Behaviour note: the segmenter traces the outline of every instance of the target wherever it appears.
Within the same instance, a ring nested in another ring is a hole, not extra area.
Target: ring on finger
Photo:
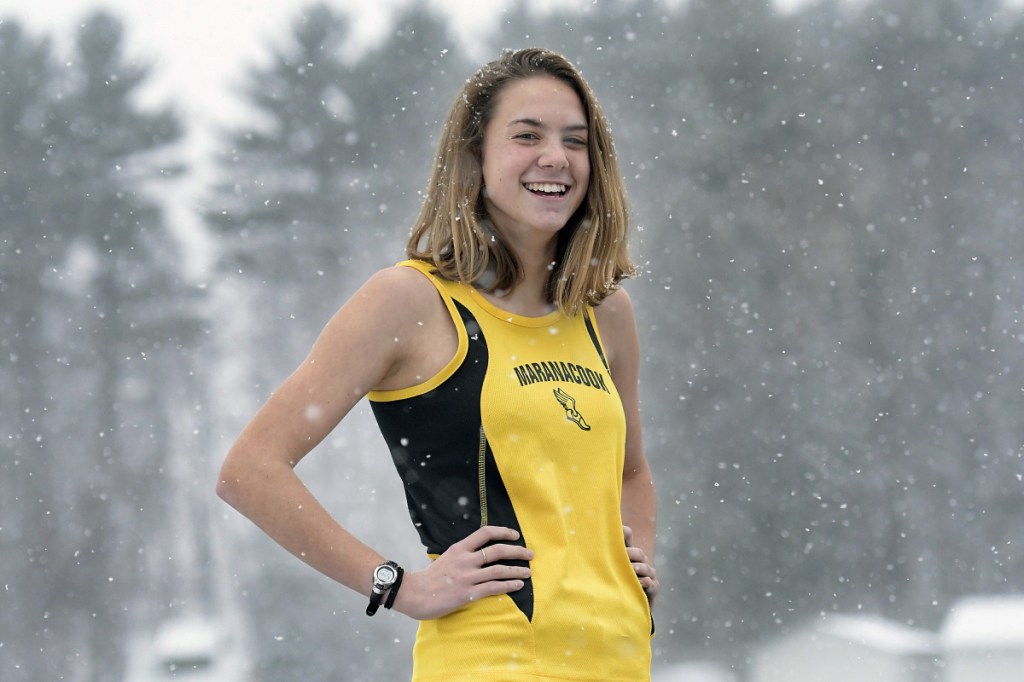
[[[482,556],[483,562],[485,564],[487,563],[487,559],[485,549],[481,547],[480,551]]]

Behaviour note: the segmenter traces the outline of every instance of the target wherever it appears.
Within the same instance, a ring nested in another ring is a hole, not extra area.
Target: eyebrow
[[[526,117],[513,120],[508,123],[506,127],[511,127],[520,124],[524,124],[545,129],[547,127],[541,120]],[[575,124],[564,127],[562,131],[584,131],[588,130],[588,126],[585,124]]]

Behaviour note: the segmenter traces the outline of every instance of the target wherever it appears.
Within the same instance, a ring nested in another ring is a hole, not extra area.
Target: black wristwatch
[[[366,612],[367,616],[373,616],[378,609],[384,596],[395,584],[399,577],[401,569],[394,561],[386,561],[375,568],[373,574],[373,586]]]

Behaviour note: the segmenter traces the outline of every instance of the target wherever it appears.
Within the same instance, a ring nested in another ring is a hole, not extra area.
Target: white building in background
[[[185,617],[164,622],[150,635],[140,633],[130,647],[124,682],[164,682],[168,680],[187,680],[191,682],[247,682],[251,679],[249,654],[239,627],[202,617]]]
[[[933,682],[936,678],[938,648],[935,635],[880,618],[860,615],[829,615],[812,622],[763,646],[754,657],[748,676],[749,682],[924,682]],[[993,682],[990,678],[974,677],[971,682]]]
[[[737,682],[736,677],[722,665],[711,661],[693,661],[652,667],[651,682]]]
[[[963,599],[954,605],[944,623],[940,636],[945,661],[942,682],[1024,682],[1024,596],[1011,596],[977,596]]]

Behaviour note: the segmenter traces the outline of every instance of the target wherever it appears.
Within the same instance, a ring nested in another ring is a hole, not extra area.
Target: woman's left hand
[[[642,548],[633,545],[633,530],[628,526],[623,525],[623,531],[627,554],[649,602],[653,604],[654,599],[660,587],[655,568],[649,561],[648,557]]]

